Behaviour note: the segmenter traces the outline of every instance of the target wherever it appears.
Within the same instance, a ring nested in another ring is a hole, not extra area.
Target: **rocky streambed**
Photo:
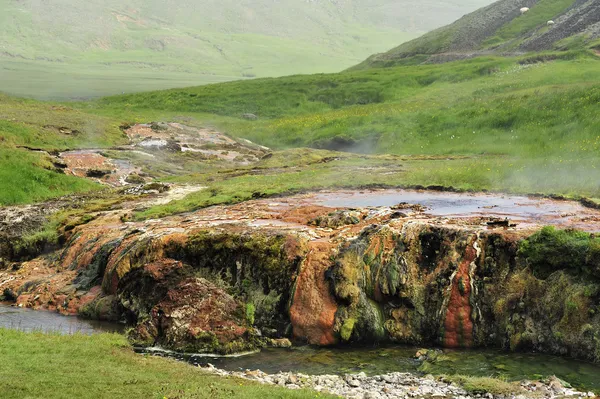
[[[334,394],[344,398],[369,399],[426,398],[444,398],[467,399],[473,398],[502,399],[506,398],[523,399],[527,397],[546,398],[592,398],[596,395],[592,392],[583,392],[573,389],[568,384],[553,376],[543,381],[523,381],[515,385],[513,391],[509,390],[503,393],[497,393],[469,391],[447,377],[435,377],[431,375],[421,376],[409,373],[391,373],[373,376],[368,376],[364,373],[340,375],[323,375],[313,376],[299,373],[283,372],[275,374],[268,374],[258,370],[252,370],[233,372],[218,369],[209,365],[201,370],[221,376],[241,378],[259,382],[263,384],[276,385],[292,389],[307,389]]]
[[[288,348],[263,348],[260,352],[233,355],[189,354],[178,353],[157,348],[137,348],[138,352],[150,355],[171,357],[209,370],[251,377],[261,376],[304,375],[312,376],[331,375],[339,376],[362,374],[373,377],[394,373],[409,374],[418,379],[429,374],[435,376],[446,376],[448,381],[461,382],[466,375],[476,380],[471,383],[470,389],[474,390],[498,392],[498,387],[494,388],[493,383],[504,385],[504,389],[519,391],[519,385],[512,382],[531,381],[550,381],[554,376],[567,387],[571,385],[580,391],[591,391],[600,392],[600,365],[567,358],[533,353],[509,353],[497,350],[461,350],[419,349],[411,346],[385,345],[379,347],[351,346],[322,347],[308,346],[295,346]],[[286,380],[286,385],[292,383]]]
[[[568,359],[536,354],[510,354],[494,351],[454,351],[426,350],[405,346],[320,348],[307,346],[265,349],[257,353],[228,356],[181,354],[155,348],[138,348],[140,353],[171,357],[199,366],[201,371],[224,377],[241,378],[265,384],[282,386],[288,389],[310,389],[350,398],[462,398],[571,397],[575,398],[594,397],[593,390],[600,391],[600,366]],[[50,312],[32,310],[0,304],[0,328],[68,334],[86,334],[123,331],[122,326],[111,323],[94,322]],[[423,369],[429,370],[432,374],[424,374]],[[507,383],[503,381],[518,381],[518,383]]]

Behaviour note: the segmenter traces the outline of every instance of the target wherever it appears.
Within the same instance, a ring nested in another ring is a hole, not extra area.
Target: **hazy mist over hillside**
[[[0,87],[4,92],[41,98],[76,98],[135,91],[194,85],[245,78],[286,75],[300,73],[333,72],[352,66],[372,54],[384,51],[435,28],[453,21],[465,14],[492,2],[488,0],[447,1],[381,0],[312,0],[196,1],[184,0],[163,2],[134,0],[82,1],[0,0]]]
[[[312,399],[319,398],[600,399],[600,0],[0,0],[0,399],[45,398]]]

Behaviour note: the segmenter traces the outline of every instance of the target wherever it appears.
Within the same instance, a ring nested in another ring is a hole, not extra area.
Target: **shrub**
[[[596,278],[600,277],[600,238],[585,232],[574,230],[559,230],[551,226],[547,226],[521,243],[518,255],[526,258],[536,277],[544,279],[557,270],[565,270],[580,274],[585,274]]]

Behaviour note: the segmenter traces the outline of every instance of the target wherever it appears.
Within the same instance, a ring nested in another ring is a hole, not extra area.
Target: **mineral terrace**
[[[600,231],[600,212],[573,202],[483,194],[479,195],[401,190],[318,192],[282,198],[260,199],[229,206],[216,206],[158,220],[131,221],[130,214],[139,203],[91,215],[90,220],[63,233],[64,247],[23,262],[5,260],[0,276],[0,289],[4,298],[20,306],[82,315],[96,319],[125,321],[133,327],[130,337],[140,344],[183,351],[225,353],[245,351],[280,343],[282,338],[317,345],[345,344],[376,341],[451,347],[500,347],[509,350],[534,350],[600,361],[599,270],[538,270],[519,250],[522,242],[546,224]],[[160,201],[163,193],[147,201]]]

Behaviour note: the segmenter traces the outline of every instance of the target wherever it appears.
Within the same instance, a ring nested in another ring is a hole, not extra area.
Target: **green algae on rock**
[[[133,325],[131,337],[145,345],[158,345],[184,351],[226,353],[251,350],[285,337],[318,345],[388,342],[453,347],[494,347],[509,350],[532,350],[600,361],[600,290],[595,262],[595,240],[594,235],[541,229],[531,222],[524,227],[488,228],[485,216],[438,217],[417,208],[399,216],[394,206],[352,209],[317,206],[312,195],[287,198],[254,200],[231,206],[220,206],[158,220],[123,222],[120,212],[109,212],[73,229],[63,251],[56,259],[42,258],[21,264],[17,280],[5,283],[22,306],[51,309],[106,319],[125,319]],[[313,221],[346,214],[359,215],[348,222],[317,226]]]

